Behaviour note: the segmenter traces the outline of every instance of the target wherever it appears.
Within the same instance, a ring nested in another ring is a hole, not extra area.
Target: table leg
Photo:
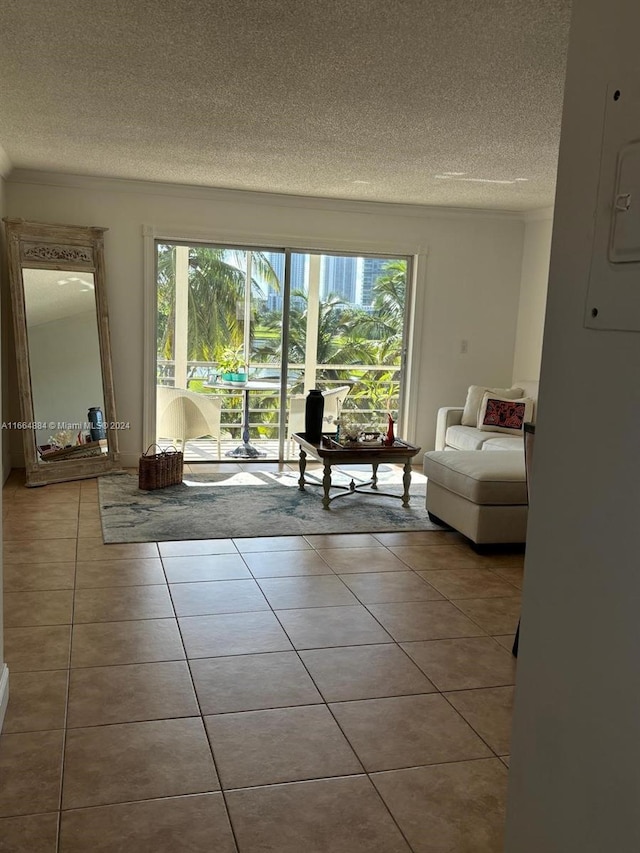
[[[411,459],[409,458],[406,462],[404,466],[403,482],[404,490],[402,500],[403,507],[407,507],[409,504],[409,491],[411,479]]]
[[[249,391],[246,387],[242,389],[243,397],[243,422],[242,443],[232,451],[228,451],[225,455],[229,457],[244,459],[265,457],[267,454],[250,444],[249,437]]]
[[[322,502],[323,504],[323,508],[327,510],[329,509],[330,499],[331,477],[331,467],[329,462],[325,461],[324,466],[323,483],[324,493]]]
[[[306,467],[306,458],[307,454],[302,447],[300,447],[299,460],[299,490],[304,491],[305,482],[304,475]]]
[[[372,475],[371,488],[375,490],[377,489],[377,485],[378,479],[377,475],[379,463],[372,463]]]
[[[242,435],[244,445],[249,445],[249,391],[245,388],[243,393],[244,401],[244,414],[243,433]]]

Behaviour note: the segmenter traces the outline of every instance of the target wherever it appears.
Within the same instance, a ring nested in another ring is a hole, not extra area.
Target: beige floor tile
[[[40,626],[21,628],[6,628],[4,634],[4,644],[5,658],[11,672],[33,671],[63,669],[68,667],[71,635],[71,626]]]
[[[346,736],[368,772],[437,763],[487,757],[492,753],[470,727],[440,694],[430,694],[336,703],[329,706]]]
[[[47,591],[34,591],[6,592],[4,596],[4,623],[7,628],[23,627],[43,625],[59,625],[72,624],[73,590],[49,590]]]
[[[179,541],[159,542],[158,546],[161,557],[174,557],[208,555],[237,554],[237,549],[231,539],[211,539],[209,540],[189,540]]]
[[[83,519],[90,521],[96,521],[100,522],[100,513],[98,504],[88,503],[80,503],[79,514],[80,524]],[[98,537],[101,538],[101,533]]]
[[[503,687],[458,691],[444,694],[448,700],[492,749],[499,755],[509,754],[510,748],[511,727],[514,689],[510,686]]]
[[[0,819],[0,853],[57,853],[58,812],[49,814],[33,815]]]
[[[175,661],[76,669],[71,671],[67,727],[72,728],[149,720],[196,716],[199,712],[188,667],[185,661]]]
[[[132,559],[141,558],[157,558],[159,554],[156,543],[104,544],[101,538],[97,537],[93,539],[89,538],[79,540],[77,557],[79,561]]]
[[[482,635],[484,631],[464,615],[452,604],[446,601],[418,601],[367,605],[375,618],[380,622],[396,641],[401,642],[452,637],[470,637]]]
[[[326,549],[376,548],[382,547],[380,543],[372,534],[366,533],[359,533],[355,534],[317,534],[304,536],[310,544],[315,550]]]
[[[377,548],[331,549],[319,549],[318,553],[336,573],[340,574],[366,572],[406,572],[408,566],[381,544]]]
[[[270,850],[279,853],[378,853],[411,853],[409,848],[369,780],[364,775],[254,788],[227,792],[226,799],[241,853],[265,853]]]
[[[362,772],[362,767],[325,704],[299,707],[208,716],[205,720],[223,789],[234,788],[351,774]]]
[[[27,514],[20,518],[16,517],[4,520],[3,533],[4,541],[23,540],[59,539],[68,539],[77,537],[78,527],[78,518],[60,519],[54,518],[34,520]]]
[[[403,648],[412,658],[439,690],[460,690],[476,688],[512,685],[515,679],[515,659],[489,636],[476,638],[446,639],[424,642],[413,642],[401,644]]]
[[[74,623],[104,622],[167,618],[173,617],[174,613],[168,588],[164,585],[77,589],[75,594],[74,615]]]
[[[505,756],[500,756],[500,759],[507,768],[510,766],[510,755],[503,755]]]
[[[324,607],[344,605],[357,605],[358,601],[341,580],[333,575],[308,576],[273,578],[266,578],[259,580],[259,584],[271,607],[275,609],[286,609]]]
[[[276,614],[296,649],[307,649],[392,642],[387,633],[363,606],[357,605],[280,611]]]
[[[396,644],[383,644],[300,651],[300,656],[326,701],[331,702],[434,692],[435,688],[419,669]]]
[[[162,561],[169,583],[188,583],[208,581],[230,580],[248,578],[252,577],[242,557],[237,553],[215,555],[201,555],[170,557],[163,557]]]
[[[33,672],[11,672],[9,701],[2,731],[6,733],[51,730],[64,728],[67,694],[68,670]]]
[[[118,804],[64,812],[62,816],[60,853],[114,853],[125,850],[137,853],[148,851],[155,853],[177,853],[181,851],[210,851],[214,853],[237,853],[222,794],[211,793],[151,800],[144,802]]]
[[[254,577],[259,578],[317,575],[332,575],[333,571],[325,561],[313,550],[303,551],[281,551],[246,553],[244,559]]]
[[[519,589],[522,589],[524,573],[524,567],[515,567],[501,566],[492,568],[493,571],[511,584]]]
[[[64,809],[76,808],[220,790],[201,717],[181,719],[139,722],[68,730],[66,739],[63,796],[62,805]]]
[[[21,591],[38,590],[73,589],[75,572],[75,562],[42,563],[33,565],[4,561],[3,569],[4,579],[4,593]]]
[[[430,530],[426,531],[412,531],[390,532],[376,533],[372,535],[382,544],[388,547],[401,546],[423,546],[447,544],[451,542],[452,532],[441,530]]]
[[[403,572],[379,572],[346,574],[340,576],[343,581],[364,604],[374,603],[419,601],[424,600],[442,600],[444,596],[412,571]]]
[[[302,536],[283,536],[281,537],[263,537],[239,538],[232,540],[240,553],[247,553],[259,551],[267,551],[306,550],[312,547]]]
[[[197,583],[179,583],[170,585],[171,595],[177,616],[189,616],[269,610],[269,606],[257,583],[252,579],[213,581]]]
[[[179,620],[183,638],[188,658],[203,658],[291,650],[291,644],[276,617],[270,612],[243,613],[185,617]]]
[[[50,812],[58,809],[60,792],[63,738],[63,731],[45,731],[39,732],[4,734],[0,737],[0,817]]]
[[[502,853],[507,789],[507,772],[498,759],[476,760],[374,774],[371,778],[416,853],[443,853],[448,850],[457,853]]]
[[[165,576],[160,558],[141,558],[129,560],[113,560],[78,562],[76,568],[76,588],[96,588],[130,586],[161,585],[165,583]]]
[[[413,569],[418,570],[440,570],[474,568],[483,568],[485,564],[482,558],[470,549],[465,549],[459,545],[448,544],[432,546],[395,546],[390,549],[395,555]]]
[[[25,563],[29,564],[76,561],[76,538],[68,539],[23,540],[8,541],[4,543],[4,559],[13,563]]]
[[[512,651],[514,641],[515,637],[515,634],[510,634],[506,635],[500,635],[492,637],[505,648],[510,651]]]
[[[272,653],[193,660],[189,663],[200,705],[203,714],[216,714],[321,703],[322,698],[298,656],[293,652],[270,652]]]
[[[3,513],[6,512],[5,521],[24,520],[27,516],[32,523],[41,521],[46,523],[50,521],[53,517],[60,521],[77,520],[79,516],[78,504],[52,501],[48,504],[26,505],[13,500],[3,505]]]
[[[471,619],[479,625],[488,633],[497,635],[514,634],[517,627],[521,612],[521,601],[519,596],[514,597],[488,599],[484,598],[455,600],[454,604]]]
[[[83,512],[79,516],[78,531],[78,538],[101,538],[103,534],[102,527],[99,517],[89,517]]]
[[[176,619],[152,619],[148,620],[73,625],[73,649],[71,661],[71,667],[106,666],[124,664],[176,660],[184,659],[185,655]]]
[[[491,571],[482,569],[470,569],[466,570],[424,571],[417,573],[449,599],[460,599],[506,597],[512,596],[517,593],[512,585]]]

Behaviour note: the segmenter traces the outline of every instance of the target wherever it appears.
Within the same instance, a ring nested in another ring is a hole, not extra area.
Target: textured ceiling
[[[453,206],[524,210],[553,204],[570,9],[568,0],[193,0],[54,0],[2,0],[0,7],[0,142],[14,167],[313,196]]]

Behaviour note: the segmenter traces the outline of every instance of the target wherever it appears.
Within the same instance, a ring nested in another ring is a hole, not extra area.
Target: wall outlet
[[[460,353],[463,354],[468,354],[468,350],[469,342],[467,339],[462,339],[460,343]]]

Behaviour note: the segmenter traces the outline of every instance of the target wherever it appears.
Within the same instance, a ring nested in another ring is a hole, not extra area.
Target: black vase
[[[324,406],[324,398],[321,391],[317,389],[310,390],[306,399],[305,410],[305,429],[306,439],[313,443],[320,443],[322,434],[322,430]]]

